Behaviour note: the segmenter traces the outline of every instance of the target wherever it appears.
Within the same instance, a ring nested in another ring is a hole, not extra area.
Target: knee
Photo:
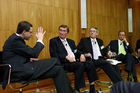
[[[58,65],[60,65],[61,64],[59,59],[57,58],[52,58],[53,61]]]

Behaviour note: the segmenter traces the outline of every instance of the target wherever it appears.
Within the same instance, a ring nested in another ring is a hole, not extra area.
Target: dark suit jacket
[[[140,38],[139,40],[137,40],[135,52],[136,51],[137,53],[138,49],[140,49]]]
[[[59,60],[63,63],[64,61],[64,63],[69,61],[66,60],[67,52],[64,46],[59,37],[54,37],[56,38],[52,38],[50,41],[49,48],[51,58],[52,57],[58,57],[56,58],[61,59]],[[77,50],[76,52],[76,46],[74,41],[70,39],[67,38],[67,41],[69,45],[72,50],[72,52],[76,55],[74,56],[78,56],[76,54]]]
[[[140,89],[140,83],[136,82],[138,83],[134,82],[128,82],[123,81],[119,82],[113,85],[110,90],[110,93],[139,93]]]
[[[92,43],[90,37],[86,38],[82,38],[79,43],[77,47],[78,50],[82,52],[81,53],[85,54],[86,53],[91,53],[93,55]],[[97,38],[96,39],[100,49],[100,51],[103,57],[105,55],[105,51],[103,47],[103,41],[101,39]]]
[[[34,66],[30,60],[28,59],[33,58],[37,58],[39,54],[44,47],[44,45],[42,43],[38,42],[37,41],[36,45],[32,48],[25,44],[25,42],[21,37],[16,35],[17,34],[12,34],[14,35],[11,35],[5,43],[3,47],[3,62],[6,63],[11,64],[12,68],[12,76],[15,80],[12,81],[16,81],[22,79],[20,78],[25,79],[31,76],[34,72]]]
[[[112,40],[108,46],[109,47],[110,46],[111,53],[112,52],[116,52],[117,55],[118,53],[118,48],[119,50],[118,44],[118,40]],[[126,53],[128,53],[132,54],[133,52],[133,50],[130,46],[129,44],[128,47],[124,41],[123,43]]]

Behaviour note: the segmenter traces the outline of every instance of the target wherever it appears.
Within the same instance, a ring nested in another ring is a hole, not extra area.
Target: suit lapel
[[[73,53],[74,47],[74,46],[70,40],[68,38],[67,41]]]
[[[90,36],[87,41],[87,45],[89,48],[89,52],[92,53],[93,56],[93,54],[92,43],[90,38]]]
[[[62,49],[62,52],[63,50],[66,54],[67,52],[62,42],[58,36],[57,40],[59,48]]]
[[[119,41],[120,40],[116,40],[116,44],[114,45],[116,45],[117,53],[118,55],[119,47],[119,43],[118,45]]]
[[[100,50],[101,52],[101,46],[103,46],[97,37],[96,40]]]

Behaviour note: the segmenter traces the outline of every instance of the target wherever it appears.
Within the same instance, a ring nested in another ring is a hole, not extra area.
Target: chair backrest
[[[0,64],[2,64],[2,51],[0,51]]]
[[[3,72],[3,67],[0,67],[0,85],[3,79],[3,76],[4,72],[3,74],[4,70]],[[2,63],[2,51],[0,51],[0,66]]]

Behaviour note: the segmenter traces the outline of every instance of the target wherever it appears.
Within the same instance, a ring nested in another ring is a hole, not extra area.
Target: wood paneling
[[[117,39],[118,37],[118,31],[121,30],[125,30],[126,32],[128,31],[127,20],[127,14],[128,0],[87,0],[87,21],[88,25],[87,26],[88,28],[84,30],[81,31],[86,34],[84,35],[87,36],[88,36],[88,29],[93,25],[97,26],[99,30],[99,35],[98,37],[104,40],[104,44],[106,45],[111,41],[109,40]]]
[[[133,32],[131,36],[132,37],[131,39],[132,43],[131,41],[133,49],[135,49],[136,45],[136,42],[139,38],[140,40],[140,1],[136,0],[132,0],[133,2],[132,8],[133,10]]]
[[[118,38],[118,34],[117,34],[120,29],[124,30],[128,33],[127,8],[130,6],[134,7],[133,8],[133,18],[134,32],[130,34],[128,35],[130,35],[132,39],[130,40],[133,48],[135,48],[135,45],[136,41],[140,36],[140,25],[139,27],[140,21],[140,2],[137,0],[129,0],[132,4],[128,6],[130,3],[128,0],[91,0],[87,0],[87,29],[80,29],[80,10],[79,12],[80,4],[80,0],[0,0],[0,39],[0,50],[2,50],[2,47],[5,41],[11,34],[16,32],[17,25],[19,21],[25,20],[28,21],[33,24],[33,31],[34,29],[33,35],[37,30],[37,26],[41,26],[47,31],[45,35],[44,41],[45,47],[40,56],[39,57],[40,59],[45,58],[49,58],[49,39],[54,37],[58,35],[58,26],[62,24],[67,24],[70,28],[70,32],[68,36],[70,38],[76,41],[76,45],[81,37],[82,36],[88,36],[88,30],[92,25],[96,25],[98,27],[99,31],[99,38],[103,39],[105,45],[107,45],[112,39],[116,39]],[[34,35],[29,42],[28,40],[27,43],[28,44],[32,46],[36,43],[36,38]],[[44,80],[41,84],[41,85],[53,83],[52,80]],[[5,93],[9,93],[13,91],[12,90],[8,88]],[[35,87],[35,84],[33,84],[26,89]],[[1,93],[1,88],[0,91]]]
[[[33,24],[33,30],[34,30],[33,34],[37,31],[37,27],[41,26],[47,31],[45,35],[44,41],[45,47],[41,54],[39,58],[48,58],[49,56],[48,45],[49,47],[49,39],[54,37],[58,35],[58,26],[62,24],[65,24],[69,26],[70,28],[70,32],[68,36],[69,37],[73,39],[78,43],[79,38],[79,31],[78,33],[79,26],[78,7],[79,9],[78,2],[80,1],[76,0],[0,0],[0,38],[1,36],[0,42],[1,42],[0,46],[0,50],[2,50],[2,47],[5,41],[11,34],[16,32],[16,30],[18,22],[24,20],[28,21]],[[29,42],[26,43],[32,46],[35,44],[36,40],[35,41],[36,37],[34,35]]]

